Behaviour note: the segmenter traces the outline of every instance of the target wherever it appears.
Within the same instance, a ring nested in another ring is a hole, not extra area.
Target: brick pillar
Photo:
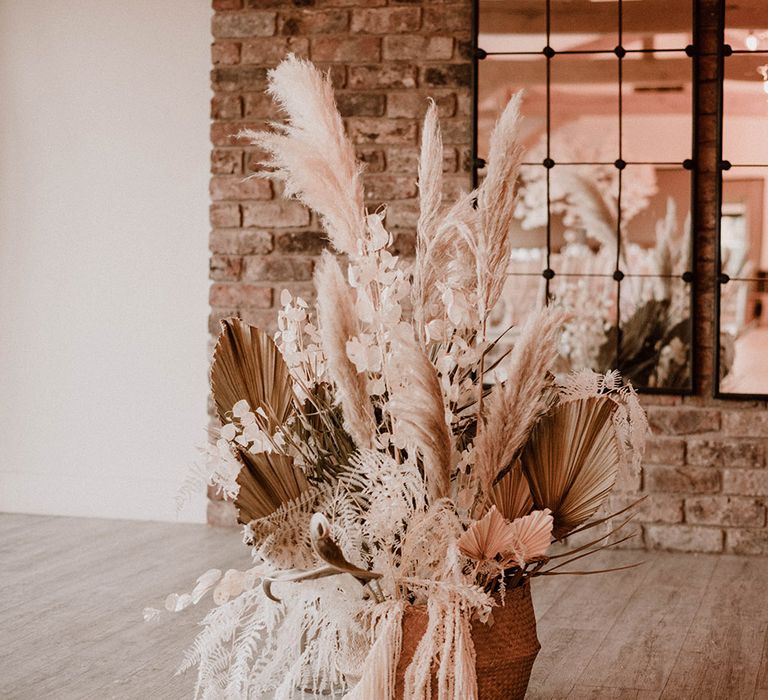
[[[278,116],[265,92],[267,71],[290,51],[331,72],[339,107],[361,159],[366,163],[365,194],[369,210],[389,202],[386,224],[395,236],[395,248],[400,255],[412,256],[417,212],[416,170],[420,124],[429,96],[438,103],[445,146],[445,196],[450,199],[470,186],[471,104],[471,0],[441,3],[379,0],[213,0],[211,139],[211,251],[210,332],[216,334],[219,319],[233,314],[270,331],[274,330],[280,290],[285,288],[311,299],[313,266],[325,243],[317,218],[298,203],[282,199],[277,188],[267,180],[242,180],[256,169],[260,154],[233,138],[241,128],[264,128],[265,121]],[[210,494],[208,518],[212,524],[233,524],[233,508]]]

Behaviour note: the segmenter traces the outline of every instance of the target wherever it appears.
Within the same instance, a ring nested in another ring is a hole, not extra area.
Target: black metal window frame
[[[549,283],[557,273],[550,267],[551,241],[550,172],[557,165],[550,155],[550,121],[551,117],[550,90],[551,61],[554,56],[566,54],[615,54],[618,60],[618,108],[619,148],[618,157],[613,164],[618,169],[617,244],[616,263],[613,275],[599,275],[605,279],[612,276],[617,285],[616,314],[616,358],[621,357],[621,281],[628,275],[620,269],[621,239],[621,179],[624,168],[630,164],[675,165],[691,172],[690,195],[690,210],[692,230],[689,268],[681,274],[668,276],[689,285],[690,335],[691,340],[688,357],[690,379],[687,386],[678,388],[650,387],[636,387],[640,393],[687,396],[695,395],[698,360],[694,349],[697,343],[697,331],[694,317],[696,284],[695,265],[697,245],[695,231],[698,169],[695,160],[697,137],[696,120],[697,90],[697,51],[699,26],[697,2],[691,0],[692,44],[680,49],[625,49],[622,45],[623,17],[622,0],[618,0],[618,44],[613,50],[577,51],[556,51],[549,45],[551,18],[550,0],[545,0],[546,14],[546,45],[541,52],[493,52],[499,54],[535,56],[541,54],[546,57],[546,93],[547,113],[546,122],[547,150],[546,157],[540,165],[546,168],[547,204],[546,249],[546,267],[541,273],[545,280],[545,301],[549,303]],[[622,159],[622,59],[629,54],[664,53],[670,52],[685,53],[691,60],[692,92],[690,157],[681,162],[645,163],[635,161],[628,163]],[[480,0],[472,0],[472,187],[478,185],[478,172],[485,164],[478,151],[478,89],[479,63],[490,55],[479,44]],[[571,275],[574,278],[587,278],[594,275]],[[634,275],[628,276],[660,278],[655,275]],[[569,161],[568,165],[581,165]]]

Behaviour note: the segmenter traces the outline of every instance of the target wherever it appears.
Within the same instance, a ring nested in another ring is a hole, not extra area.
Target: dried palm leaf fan
[[[287,367],[279,351],[266,333],[235,318],[222,321],[222,331],[215,347],[211,372],[211,387],[219,418],[224,424],[237,401],[246,400],[253,411],[261,409],[266,417],[256,415],[261,428],[271,434],[288,419],[293,410],[293,394],[292,381]],[[243,466],[237,477],[240,490],[234,502],[238,510],[238,520],[243,523],[271,514],[284,503],[298,497],[309,485],[302,471],[294,466],[292,458],[272,452],[252,453],[238,445],[236,455]]]
[[[489,494],[489,501],[491,505],[495,505],[497,509],[506,519],[511,520],[524,516],[531,512],[533,505],[530,487],[521,467],[519,460],[516,460],[511,469],[497,482],[493,485]]]
[[[559,404],[540,420],[534,429],[521,457],[522,466],[530,487],[535,509],[550,508],[554,517],[553,537],[561,538],[589,519],[601,505],[615,482],[620,464],[620,451],[612,420],[616,405],[609,397],[592,397]]]

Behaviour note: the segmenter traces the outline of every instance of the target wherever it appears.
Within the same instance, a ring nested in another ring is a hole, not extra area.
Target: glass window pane
[[[622,92],[622,158],[628,162],[681,162],[692,157],[692,106],[693,102],[692,83],[692,60],[683,53],[662,53],[658,54],[629,54],[623,59]]]
[[[555,55],[550,62],[550,123],[551,135],[550,156],[556,163],[579,162],[614,162],[619,156],[619,108],[618,57],[610,55]]]
[[[558,274],[571,273],[612,275],[616,268],[617,212],[619,185],[618,170],[612,165],[556,165],[550,172],[550,192],[549,203],[551,220],[550,241],[552,256],[551,267]]]
[[[525,0],[525,2],[510,2],[506,0],[479,0],[479,29],[478,46],[488,52],[509,51],[541,52],[547,44],[546,35],[546,0]]]
[[[768,141],[765,137],[768,106],[768,55],[756,53],[741,53],[724,58],[723,109],[723,158],[734,164],[757,164],[768,165]]]
[[[634,0],[622,3],[622,46],[628,49],[683,49],[692,42],[692,2],[688,0],[678,0],[671,2],[664,0]]]
[[[550,0],[550,46],[557,51],[580,51],[613,50],[618,44],[618,29],[619,25],[618,2],[592,2],[588,0]],[[510,1],[510,5],[517,4]]]
[[[511,96],[521,89],[525,89],[521,112],[522,116],[520,138],[526,150],[524,157],[529,162],[541,162],[546,156],[546,58],[542,56],[491,56],[478,63],[478,106],[477,110],[478,132],[478,154],[483,158],[487,156],[490,133],[497,118]]]
[[[733,278],[747,278],[756,277],[760,270],[768,270],[768,232],[765,222],[768,167],[738,167],[725,172],[723,176],[720,242],[722,272]]]
[[[571,316],[565,326],[561,344],[562,370],[566,371],[587,368],[602,372],[615,368],[615,339],[609,342],[607,332],[617,324],[617,283],[611,276],[585,276],[578,274],[557,274],[550,282],[550,298],[552,304],[569,312]]]
[[[690,285],[680,279],[627,276],[621,282],[620,293],[621,297],[620,306],[621,311],[618,366],[623,376],[635,385],[662,389],[683,390],[691,386],[691,344]],[[616,328],[609,330],[609,338],[616,338]]]
[[[691,269],[691,172],[680,168],[646,165],[628,165],[622,173],[622,257],[620,268],[625,274],[667,276],[680,276]]]
[[[732,280],[721,286],[720,309],[720,360],[721,390],[728,393],[759,394],[768,394],[768,299],[768,286],[766,278],[749,280]]]

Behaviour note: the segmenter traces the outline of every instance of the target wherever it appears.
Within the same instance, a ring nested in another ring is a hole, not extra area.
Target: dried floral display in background
[[[340,260],[327,252],[316,273],[317,307],[284,293],[275,340],[235,318],[223,322],[210,377],[221,429],[208,450],[208,480],[235,502],[255,563],[249,571],[206,571],[191,593],[170,596],[165,606],[176,611],[198,602],[212,588],[215,604],[183,666],[198,666],[198,694],[203,697],[290,698],[301,689],[358,699],[520,697],[538,647],[529,589],[531,577],[559,574],[566,563],[605,546],[608,535],[596,535],[592,543],[548,557],[550,543],[607,520],[594,518],[623,466],[638,466],[648,425],[634,393],[615,373],[578,372],[556,382],[554,373],[565,314],[549,307],[535,312],[517,329],[515,346],[493,355],[487,322],[501,295],[509,262],[520,152],[517,144],[518,100],[508,103],[492,135],[487,175],[481,187],[444,208],[442,193],[442,140],[433,103],[424,121],[418,176],[420,196],[416,259],[412,269],[390,253],[383,211],[364,210],[360,166],[346,137],[328,79],[308,63],[290,56],[270,73],[270,93],[287,114],[287,123],[247,136],[268,154],[268,175],[284,182],[285,191],[316,211]],[[522,646],[519,659],[501,657]],[[495,374],[506,378],[492,385],[486,380]]]

